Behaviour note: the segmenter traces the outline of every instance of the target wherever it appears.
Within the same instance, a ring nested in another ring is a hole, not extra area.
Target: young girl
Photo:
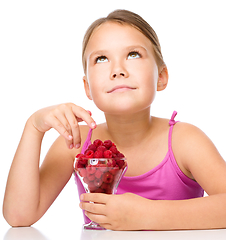
[[[189,124],[175,121],[176,111],[170,119],[161,119],[150,115],[151,105],[154,99],[156,91],[161,91],[166,88],[168,80],[168,72],[162,56],[159,41],[153,29],[139,16],[131,12],[123,10],[116,10],[106,18],[99,19],[92,24],[86,33],[83,44],[84,87],[87,95],[105,115],[107,122],[97,126],[90,112],[72,103],[63,104],[42,109],[34,113],[27,122],[10,170],[5,195],[3,209],[4,215],[9,224],[13,226],[29,226],[42,217],[61,191],[72,175],[75,156],[80,153],[89,131],[93,129],[91,141],[98,139],[104,140],[109,139],[113,141],[121,152],[127,157],[128,169],[119,185],[117,195],[110,195],[98,193],[85,193],[80,195],[81,202],[80,207],[84,210],[87,217],[108,229],[117,230],[148,230],[195,229],[226,228],[226,164],[213,144],[205,134],[197,128]],[[52,128],[56,129],[60,133],[60,137],[55,141],[46,156],[39,170],[39,162],[42,139],[47,131]],[[85,121],[87,125],[78,125],[80,121]],[[204,189],[208,196],[203,198]]]

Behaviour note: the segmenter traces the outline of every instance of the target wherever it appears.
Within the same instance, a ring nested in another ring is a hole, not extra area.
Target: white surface
[[[220,240],[225,240],[226,230],[221,230],[183,231],[106,231],[84,230],[81,228],[76,231],[72,230],[74,229],[64,228],[64,232],[61,227],[60,229],[52,230],[52,232],[48,231],[47,233],[43,232],[36,228],[19,228],[9,229],[2,240],[49,240],[51,239],[56,240],[60,239],[75,240],[111,240],[115,239],[120,240],[133,240],[137,239],[148,240],[152,239],[157,240],[191,240],[201,240],[199,239],[211,240],[215,239]]]
[[[178,111],[177,120],[189,122],[201,128],[214,142],[222,156],[226,159],[225,137],[226,133],[225,120],[225,104],[226,100],[225,89],[226,78],[225,73],[226,38],[225,29],[226,18],[225,11],[225,1],[192,0],[188,1],[174,0],[123,1],[119,0],[109,1],[75,1],[69,0],[65,1],[41,0],[37,1],[23,0],[8,0],[0,2],[0,117],[1,134],[0,147],[1,164],[0,171],[0,203],[2,203],[8,172],[26,120],[31,114],[42,107],[65,102],[73,102],[93,112],[94,119],[99,123],[104,121],[103,114],[87,99],[83,90],[82,79],[83,73],[81,61],[81,44],[84,33],[91,22],[100,17],[106,16],[110,12],[119,8],[124,8],[136,12],[152,25],[159,37],[164,57],[169,70],[170,79],[167,89],[158,93],[152,108],[152,115],[169,118],[174,110]],[[81,227],[74,228],[77,223],[81,226],[82,216],[78,206],[78,198],[73,180],[71,180],[51,207],[40,221],[34,225],[34,229],[14,229],[7,231],[9,227],[0,214],[0,239],[13,239],[14,232],[20,231],[21,240],[27,238],[22,234],[33,234],[32,239],[46,239],[42,235],[46,235],[48,239],[78,239],[81,233]],[[83,232],[80,239],[102,239],[106,236],[110,239],[134,239],[138,238],[171,239],[217,239],[226,234],[225,230],[218,231],[160,232],[127,232],[117,233],[111,232],[97,233]],[[42,160],[51,144],[58,135],[55,131],[51,130],[44,138],[41,158]]]

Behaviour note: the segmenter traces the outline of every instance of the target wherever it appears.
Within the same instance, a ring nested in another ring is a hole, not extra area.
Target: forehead
[[[152,44],[150,40],[140,31],[134,27],[128,24],[124,23],[123,24],[115,22],[105,22],[95,29],[92,34],[87,45],[86,52],[85,56],[86,55],[87,57],[94,51],[109,49],[121,49],[125,48],[129,46],[141,45],[143,47],[152,51]]]

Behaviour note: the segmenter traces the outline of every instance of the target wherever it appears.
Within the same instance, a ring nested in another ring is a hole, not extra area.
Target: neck
[[[119,115],[115,115],[105,114],[108,133],[112,140],[122,147],[131,147],[140,143],[144,138],[150,134],[150,132],[152,124],[152,119],[150,115],[150,108],[149,108],[134,114],[123,115],[123,116]]]

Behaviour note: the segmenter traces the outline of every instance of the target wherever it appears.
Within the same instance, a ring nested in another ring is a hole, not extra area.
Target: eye
[[[141,57],[141,56],[138,52],[134,51],[132,53],[131,51],[128,55],[127,59],[136,59]]]
[[[95,62],[98,63],[103,63],[108,61],[107,57],[105,56],[99,56],[101,57],[97,57]]]

